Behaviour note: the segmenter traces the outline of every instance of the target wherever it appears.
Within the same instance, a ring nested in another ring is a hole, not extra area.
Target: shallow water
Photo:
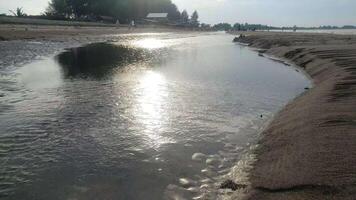
[[[238,160],[249,143],[255,142],[259,132],[268,119],[289,101],[302,92],[310,83],[306,77],[291,67],[260,57],[254,52],[231,42],[232,37],[224,34],[182,34],[166,33],[162,34],[126,35],[109,42],[91,44],[83,47],[67,49],[58,55],[47,57],[20,67],[15,67],[13,73],[3,73],[1,81],[0,140],[0,197],[7,199],[139,199],[190,198],[201,195],[203,189],[209,182],[211,187],[215,187],[216,177],[227,172]]]

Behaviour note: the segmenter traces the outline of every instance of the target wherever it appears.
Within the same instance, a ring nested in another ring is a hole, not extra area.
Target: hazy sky
[[[347,24],[356,25],[356,0],[173,0],[181,10],[186,8],[190,13],[197,9],[200,14],[200,21],[208,23],[227,22],[231,23],[238,22],[259,23],[279,26],[288,25],[308,26],[331,25],[343,25]],[[0,0],[0,13],[8,13],[8,9],[16,9],[16,7],[22,7],[26,13],[33,14],[38,14],[44,11],[47,5],[48,0]]]

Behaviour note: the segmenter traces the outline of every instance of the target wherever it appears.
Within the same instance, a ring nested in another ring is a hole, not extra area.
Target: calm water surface
[[[93,44],[78,48],[68,49],[57,55],[16,68],[15,74],[10,77],[2,75],[0,122],[0,196],[4,199],[46,200],[119,199],[171,199],[182,197],[192,198],[201,195],[203,188],[214,187],[215,177],[227,172],[237,161],[248,144],[255,141],[261,128],[270,116],[279,110],[290,100],[302,92],[311,83],[293,68],[258,56],[255,52],[232,43],[232,36],[221,34],[168,34],[129,35],[121,36],[115,41]]]

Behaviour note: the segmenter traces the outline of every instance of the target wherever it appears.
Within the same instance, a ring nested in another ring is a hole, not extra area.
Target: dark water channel
[[[297,95],[303,92],[304,88],[310,84],[308,79],[291,67],[260,57],[254,52],[231,42],[232,37],[224,34],[171,34],[139,36],[128,36],[124,39],[105,43],[92,44],[77,48],[68,49],[57,55],[16,68],[16,75],[11,78],[11,87],[1,87],[0,136],[0,199],[33,200],[135,199],[150,200],[166,199],[184,196],[191,198],[201,196],[204,189],[214,188],[218,176],[227,172],[239,160],[243,150],[256,140],[258,134],[271,116]]]

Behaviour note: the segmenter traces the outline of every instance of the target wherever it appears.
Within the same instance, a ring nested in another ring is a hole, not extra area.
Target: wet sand
[[[262,134],[256,154],[256,160],[249,175],[251,186],[248,192],[247,199],[255,200],[259,199],[268,200],[289,199],[293,200],[300,199],[355,199],[356,193],[355,185],[356,181],[356,68],[356,36],[323,34],[281,33],[255,32],[246,34],[245,38],[238,40],[252,47],[260,49],[261,53],[280,58],[300,66],[313,79],[314,87],[310,89],[306,87],[306,92],[288,105],[278,114],[270,125]]]
[[[194,31],[182,29],[178,29],[171,27],[167,27],[139,26],[135,28],[129,29],[129,27],[122,25],[118,27],[90,26],[70,26],[42,25],[20,24],[0,24],[0,54],[2,58],[0,61],[0,66],[1,68],[28,63],[41,56],[48,56],[62,51],[63,49],[76,47],[92,43],[108,42],[117,41],[120,36],[127,34],[143,34],[177,33],[193,33]],[[21,56],[17,55],[20,50],[21,52]]]
[[[67,39],[70,37],[86,37],[104,35],[117,34],[140,33],[152,33],[169,32],[173,31],[177,32],[185,30],[168,27],[139,27],[130,29],[126,26],[110,27],[76,26],[59,26],[37,25],[26,25],[4,24],[0,24],[0,41],[5,40],[27,40],[32,39],[54,40],[58,39],[60,40]]]

